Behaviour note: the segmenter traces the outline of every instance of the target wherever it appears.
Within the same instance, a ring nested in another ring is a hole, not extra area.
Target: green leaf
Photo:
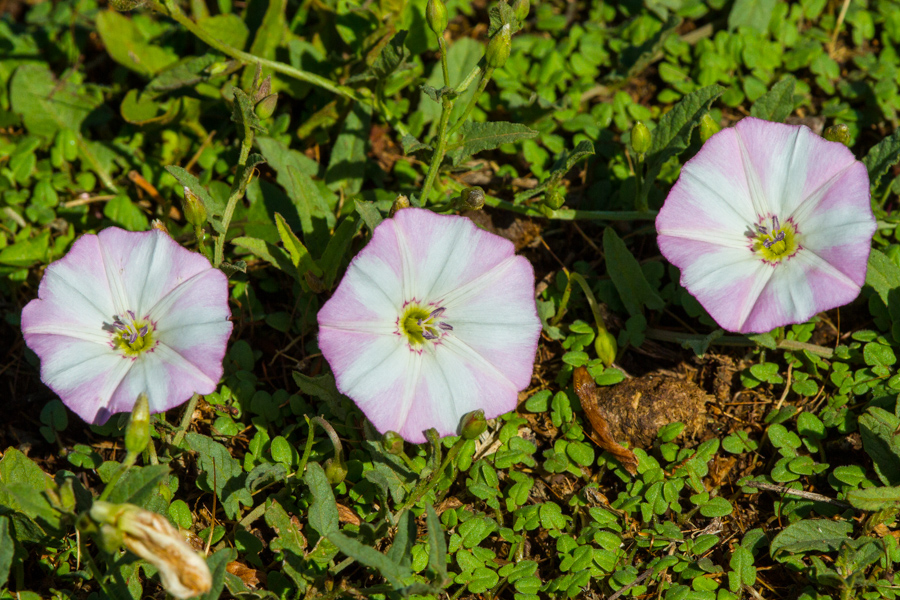
[[[289,274],[296,274],[296,269],[291,258],[285,250],[261,239],[242,236],[230,240],[235,246],[246,249],[256,256],[265,260],[277,268]]]
[[[647,156],[648,172],[653,172],[652,179],[655,179],[662,165],[670,158],[678,155],[689,146],[693,129],[699,124],[701,119],[709,110],[712,103],[723,93],[724,89],[717,85],[711,85],[703,88],[686,96],[674,106],[671,110],[661,117],[657,126],[653,131],[651,148]]]
[[[607,271],[613,282],[623,303],[630,315],[641,315],[641,308],[645,305],[652,310],[658,310],[664,307],[663,301],[649,283],[645,277],[639,263],[613,229],[608,227],[604,232],[603,239],[603,246],[607,267]]]
[[[323,283],[326,289],[330,289],[335,281],[343,259],[350,247],[353,238],[359,229],[361,221],[352,215],[345,218],[329,240],[325,250],[319,261],[323,272]]]
[[[432,506],[429,503],[426,507],[426,520],[429,550],[428,565],[440,578],[439,586],[449,579],[446,568],[447,562],[447,545],[443,529],[440,520]]]
[[[416,541],[417,533],[417,529],[413,515],[409,510],[405,510],[399,517],[396,528],[397,530],[390,548],[387,552],[387,558],[397,564],[406,567],[410,567],[412,549]]]
[[[877,188],[882,176],[887,173],[889,169],[900,161],[900,129],[897,129],[888,137],[882,140],[877,144],[871,148],[862,161],[868,172],[870,184],[873,188]]]
[[[772,87],[769,91],[754,102],[751,108],[751,116],[775,122],[783,122],[793,112],[794,104],[793,98],[796,79],[792,76],[787,76]]]
[[[10,531],[10,520],[4,516],[0,516],[0,590],[6,585],[16,547]]]
[[[345,418],[347,414],[346,410],[343,406],[343,397],[337,389],[333,375],[329,373],[315,377],[308,376],[296,370],[293,374],[295,382],[304,394],[317,398],[326,403],[330,412],[339,419]]]
[[[0,264],[18,267],[28,267],[33,265],[38,262],[43,262],[48,261],[50,236],[50,231],[45,229],[36,236],[19,241],[0,250]]]
[[[187,87],[191,87],[206,80],[205,69],[217,61],[217,57],[212,54],[203,54],[205,55],[187,57],[161,71],[146,87],[147,91],[154,92],[165,92]],[[226,16],[230,20],[235,19],[243,26],[241,19],[235,15],[218,15],[210,19],[219,19]],[[220,28],[216,33],[218,38],[222,31]],[[203,20],[197,22],[203,27]]]
[[[900,486],[891,486],[889,487],[882,487],[852,490],[847,493],[847,499],[851,505],[860,510],[873,511],[878,511],[888,509],[896,509],[900,508]]]
[[[11,447],[4,452],[3,457],[0,461],[0,482],[9,485],[17,484],[27,486],[39,494],[44,490],[49,489],[52,484],[52,478],[41,469],[37,464],[15,448]]]
[[[787,527],[773,539],[770,545],[770,553],[773,558],[780,559],[779,552],[786,553],[799,553],[811,551],[826,552],[839,549],[846,542],[850,541],[849,535],[853,530],[852,523],[841,521],[834,521],[822,519],[806,519]]]
[[[733,592],[738,592],[741,588],[741,584],[751,586],[756,582],[756,571],[753,554],[750,550],[742,546],[737,546],[733,552],[729,562],[729,566],[737,575],[739,580],[736,586],[730,586]]]
[[[322,467],[318,463],[309,462],[303,477],[304,481],[309,488],[313,498],[309,511],[309,525],[317,532],[324,537],[329,537],[333,533],[338,532],[339,524],[339,517],[333,492],[330,484]]]
[[[126,195],[120,194],[110,200],[104,205],[103,215],[129,231],[146,231],[149,227],[149,220],[137,205]]]
[[[32,134],[51,138],[58,130],[66,128],[77,131],[86,121],[89,115],[103,104],[103,94],[91,86],[83,85],[79,86],[67,81],[59,82],[46,65],[26,64],[17,68],[9,83],[9,99],[12,111],[22,116],[26,129]]]
[[[383,220],[381,214],[372,202],[361,200],[356,200],[355,203],[356,210],[360,215],[368,228],[373,233],[375,229]]]
[[[215,491],[229,519],[235,519],[239,512],[241,503],[245,506],[252,506],[253,502],[252,497],[245,487],[245,478],[241,463],[232,456],[226,447],[206,436],[192,432],[188,432],[185,437],[185,441],[190,449],[197,452],[200,470],[204,477],[208,489]]]
[[[308,271],[312,271],[318,277],[322,276],[322,270],[312,258],[307,249],[291,229],[282,215],[278,213],[275,213],[276,226],[285,249],[287,250],[292,262],[301,276]]]
[[[736,0],[729,14],[728,21],[728,29],[733,30],[739,27],[748,27],[760,33],[766,33],[776,4],[776,0]]]
[[[184,187],[188,189],[200,200],[207,212],[207,220],[216,232],[222,234],[224,230],[222,223],[222,218],[225,208],[225,204],[212,196],[196,177],[181,167],[173,165],[169,165],[164,168]]]
[[[198,19],[197,24],[203,29],[220,41],[239,50],[243,50],[245,46],[250,33],[243,19],[235,13],[228,13]]]
[[[111,58],[120,64],[133,71],[146,76],[153,76],[178,60],[177,54],[170,50],[149,43],[142,30],[129,18],[122,14],[110,10],[101,12],[96,18],[96,26],[105,47]]]
[[[234,100],[232,108],[232,114],[231,119],[237,126],[239,134],[243,139],[247,134],[248,130],[257,131],[263,133],[266,131],[256,113],[252,102],[248,95],[242,90],[236,87],[233,87]]]
[[[272,552],[281,552],[284,558],[281,568],[283,572],[299,586],[306,586],[308,583],[303,573],[307,568],[303,557],[307,542],[287,512],[274,498],[269,498],[264,515],[265,521],[275,532],[277,537],[269,543]]]
[[[454,165],[458,165],[462,160],[479,152],[494,149],[504,144],[513,143],[520,140],[535,138],[539,132],[519,123],[501,122],[467,122],[460,128],[461,140],[450,147],[448,154],[451,158]]]
[[[900,485],[900,445],[896,433],[900,428],[900,418],[878,407],[869,407],[867,412],[859,418],[860,433],[865,451],[872,459],[874,468],[882,482],[886,485]]]
[[[268,0],[266,10],[261,23],[255,34],[253,42],[248,53],[259,58],[271,60],[276,58],[275,54],[287,29],[286,8],[287,0]],[[253,83],[256,66],[251,63],[245,68],[241,82],[243,88],[249,89]]]
[[[169,465],[151,465],[144,467],[132,467],[116,482],[112,491],[109,496],[108,501],[112,503],[130,503],[140,506],[144,506],[149,498],[158,490],[158,486],[169,473]]]
[[[342,189],[345,195],[356,195],[362,188],[367,158],[366,153],[366,148],[370,134],[372,110],[370,106],[360,103],[355,103],[347,115],[340,131],[333,145],[325,180],[331,189],[336,190]]]
[[[237,559],[237,552],[232,548],[222,548],[206,559],[207,565],[212,576],[212,585],[209,591],[205,594],[201,596],[201,600],[216,600],[220,598],[224,587],[228,564]]]
[[[866,278],[866,284],[871,286],[878,294],[886,306],[890,306],[890,292],[900,286],[900,268],[889,258],[885,254],[878,250],[873,248],[870,253]]]
[[[363,544],[335,530],[328,534],[328,538],[344,554],[369,567],[377,570],[395,590],[401,590],[404,586],[403,580],[413,575],[411,569],[395,562],[373,548]]]

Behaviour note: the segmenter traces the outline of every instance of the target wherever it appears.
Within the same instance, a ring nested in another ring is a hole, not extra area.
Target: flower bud
[[[849,147],[851,143],[850,135],[850,131],[847,125],[843,124],[836,124],[824,129],[823,136],[827,141],[839,142]]]
[[[160,231],[170,236],[167,226],[159,219],[152,220],[150,225],[151,229],[155,229]]]
[[[333,459],[328,459],[325,464],[324,469],[327,480],[333,485],[341,483],[346,477],[348,470],[343,463]]]
[[[389,216],[394,217],[397,212],[402,209],[409,208],[410,204],[409,200],[407,196],[402,194],[397,196],[390,209]]]
[[[526,19],[530,11],[530,0],[515,0],[512,6],[516,19],[521,23]]]
[[[565,196],[558,187],[554,186],[548,190],[544,197],[544,204],[553,211],[560,209],[564,204],[566,199]]]
[[[707,112],[702,118],[700,124],[700,138],[702,143],[704,143],[713,135],[719,132],[720,128],[719,126]]]
[[[382,445],[386,453],[393,455],[400,455],[404,449],[404,441],[400,435],[393,431],[387,431],[382,438]]]
[[[278,98],[278,94],[272,94],[265,97],[256,104],[254,109],[257,116],[261,119],[268,119],[274,114],[277,104]]]
[[[509,58],[511,46],[511,29],[509,24],[507,23],[498,31],[494,35],[489,42],[485,57],[487,66],[494,69],[503,67]]]
[[[464,439],[471,440],[477,440],[487,428],[487,423],[483,410],[479,409],[471,412],[464,415],[461,421],[461,435]]]
[[[125,434],[125,443],[126,451],[131,454],[140,454],[148,445],[150,438],[150,413],[148,397],[146,393],[141,393],[138,397],[133,409]]]
[[[480,210],[484,205],[485,194],[481,187],[475,186],[476,187],[465,188],[460,194],[457,200],[458,208],[462,210]]]
[[[272,94],[271,89],[271,74],[263,80],[255,90],[252,97],[253,102],[259,102]],[[261,75],[261,66],[258,64],[258,69]]]
[[[200,228],[205,225],[207,218],[207,212],[205,206],[193,192],[186,186],[183,187],[184,192],[183,209],[186,219],[192,226]]]
[[[132,552],[155,566],[158,570],[163,587],[175,598],[186,599],[205,593],[211,588],[212,578],[205,560],[192,550],[178,531],[174,529],[165,517],[130,504],[112,504],[96,500],[89,511],[90,518],[99,525],[100,532],[98,537],[102,544],[119,540]]]
[[[604,365],[608,367],[614,362],[617,352],[617,345],[616,338],[605,329],[598,333],[594,343],[598,358],[602,361]]]
[[[442,0],[428,0],[426,7],[426,19],[429,27],[436,35],[440,37],[446,29],[448,25],[448,16],[446,7]]]
[[[633,127],[631,133],[631,146],[634,153],[639,156],[642,156],[650,150],[652,138],[649,129],[642,122],[638,121]]]

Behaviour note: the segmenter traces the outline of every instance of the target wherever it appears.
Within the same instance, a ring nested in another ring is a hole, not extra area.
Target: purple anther
[[[127,326],[123,323],[117,319],[117,320],[114,321],[113,325],[117,330],[122,331],[126,330]]]
[[[131,318],[132,320],[136,320],[136,317],[134,312],[130,310],[127,312]]]
[[[765,227],[761,225],[757,225],[757,229],[758,233],[765,235],[768,234],[768,229]]]
[[[148,331],[148,325],[147,327],[146,325],[142,327],[139,332],[139,336],[142,337],[146,336]]]
[[[773,216],[772,219],[773,226],[773,230],[775,230],[779,229],[779,221],[777,216]]]
[[[785,233],[781,230],[774,239],[764,242],[764,246],[769,249],[773,244],[785,240]]]
[[[429,318],[434,318],[438,317],[444,313],[446,309],[443,307],[439,307],[433,311],[429,314]]]
[[[452,331],[453,327],[449,324],[445,322],[441,322],[437,324],[439,328],[446,331]]]
[[[428,340],[432,340],[437,339],[437,336],[429,331],[428,329],[423,329],[423,330],[422,334],[424,339]]]

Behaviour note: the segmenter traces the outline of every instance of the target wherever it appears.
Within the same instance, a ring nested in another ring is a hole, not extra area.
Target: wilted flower
[[[212,577],[206,562],[187,543],[182,535],[161,515],[130,504],[112,504],[96,500],[89,511],[90,518],[98,524],[101,535],[112,538],[113,544],[122,542],[128,550],[155,566],[158,570],[163,587],[174,597],[180,599],[191,598],[207,592],[212,586]]]
[[[481,408],[488,419],[516,408],[518,391],[529,385],[541,326],[535,308],[533,268],[525,258],[516,256],[511,242],[480,229],[464,217],[438,215],[426,210],[411,208],[400,211],[377,227],[369,244],[353,259],[337,291],[318,313],[320,348],[333,369],[339,390],[353,399],[380,432],[395,431],[409,442],[425,442],[424,430],[435,427],[441,435],[455,435],[462,415]]]
[[[130,232],[111,227],[96,235],[83,235],[66,256],[47,267],[36,298],[22,311],[22,329],[26,343],[41,359],[41,378],[65,404],[86,421],[101,425],[114,413],[131,411],[138,394],[147,393],[151,413],[162,412],[187,400],[193,393],[208,394],[214,391],[223,371],[222,362],[231,328],[226,276],[201,255],[186,250],[161,231]]]
[[[664,256],[681,270],[681,282],[724,329],[743,332],[765,332],[779,326],[806,321],[817,313],[855,300],[864,282],[871,241],[876,225],[870,203],[869,182],[866,169],[843,144],[823,140],[807,128],[747,118],[711,137],[693,159],[687,162],[656,220],[659,246]]]

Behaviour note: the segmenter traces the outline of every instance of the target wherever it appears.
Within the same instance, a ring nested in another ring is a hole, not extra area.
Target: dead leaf
[[[237,561],[232,561],[226,565],[226,571],[240,578],[245,585],[250,588],[256,588],[260,582],[260,575],[258,571],[243,564]]]
[[[578,367],[574,373],[574,388],[581,402],[582,407],[594,431],[588,435],[598,446],[611,453],[633,476],[637,473],[637,459],[632,451],[620,445],[610,434],[608,423],[599,409],[599,395],[594,379],[585,367]]]
[[[352,509],[339,503],[337,505],[339,520],[342,523],[349,523],[358,526],[361,524],[361,520]]]

